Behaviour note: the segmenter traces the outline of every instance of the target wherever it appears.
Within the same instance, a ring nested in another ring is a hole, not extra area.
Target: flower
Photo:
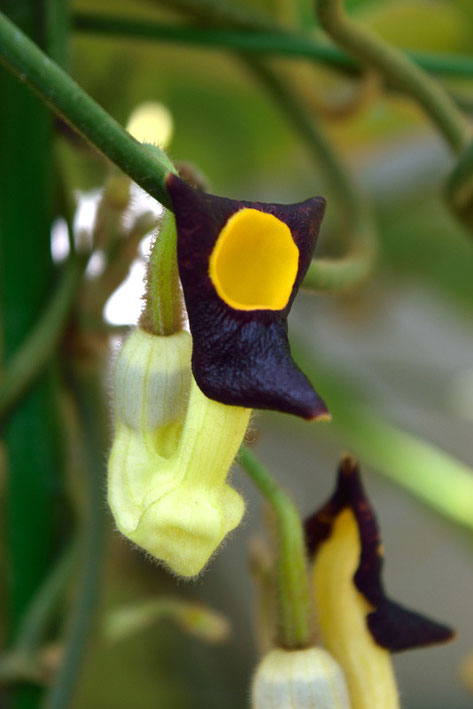
[[[353,458],[346,456],[341,461],[336,489],[329,501],[314,515],[307,520],[305,527],[308,549],[311,556],[315,556],[313,571],[316,607],[323,644],[339,663],[345,674],[353,709],[372,709],[376,707],[395,709],[399,707],[397,690],[389,653],[450,640],[453,636],[451,629],[405,608],[389,599],[385,593],[382,581],[383,552],[375,515],[362,486],[357,465]]]
[[[192,368],[196,382],[207,397],[228,405],[275,410],[296,414],[310,420],[328,418],[327,408],[308,380],[292,360],[287,335],[287,317],[298,289],[310,264],[325,206],[325,198],[315,197],[299,204],[285,205],[238,201],[219,197],[194,189],[178,177],[170,173],[165,181],[174,206],[178,236],[178,265],[193,339]]]
[[[252,709],[319,709],[350,709],[350,704],[343,674],[339,666],[327,651],[319,647],[309,647],[301,649],[274,648],[267,653],[257,667],[252,686]]]
[[[202,570],[227,533],[238,525],[244,513],[244,503],[240,495],[226,483],[227,474],[245,434],[250,414],[248,409],[223,405],[207,398],[192,380],[190,367],[191,337],[184,331],[166,337],[153,335],[136,328],[122,347],[115,366],[114,387],[116,429],[108,467],[109,475],[108,498],[117,526],[125,536],[165,563],[178,574],[185,577],[195,576]]]

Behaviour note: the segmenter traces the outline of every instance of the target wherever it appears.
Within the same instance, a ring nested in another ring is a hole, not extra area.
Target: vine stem
[[[256,76],[264,85],[305,142],[315,161],[321,165],[336,198],[342,209],[342,219],[345,230],[349,235],[348,253],[344,258],[312,260],[303,282],[303,288],[320,291],[338,291],[352,287],[364,279],[370,272],[375,261],[377,251],[376,231],[368,208],[334,149],[328,137],[317,119],[308,113],[290,90],[264,63],[252,59],[248,64]]]
[[[6,366],[0,386],[0,427],[4,424],[7,417],[39,375],[51,358],[58,343],[79,286],[88,258],[88,254],[76,254],[70,258],[55,292],[52,296],[43,313],[32,330]]]
[[[76,362],[71,375],[71,388],[77,409],[80,426],[84,438],[85,452],[84,466],[88,487],[87,504],[82,522],[82,568],[75,599],[70,616],[63,658],[54,682],[45,698],[44,709],[64,709],[70,705],[90,636],[95,611],[98,602],[104,543],[104,507],[103,498],[104,468],[102,456],[107,441],[106,428],[107,414],[104,408],[101,377],[96,362]]]
[[[461,152],[468,144],[472,134],[471,126],[449,95],[438,82],[426,73],[401,52],[374,36],[351,20],[344,11],[343,0],[315,0],[316,13],[321,25],[332,38],[346,51],[355,57],[362,65],[379,70],[386,79],[419,103],[430,118],[437,126],[449,144],[456,153]]]
[[[313,638],[311,619],[311,609],[310,592],[307,572],[305,548],[301,521],[298,511],[287,495],[278,485],[267,470],[248,448],[244,447],[240,450],[238,461],[261,492],[275,512],[279,537],[277,567],[277,581],[279,616],[279,627],[276,643],[290,649],[303,648],[311,645]]]
[[[202,47],[210,47],[227,50],[234,50],[257,55],[275,55],[298,59],[310,59],[351,74],[360,73],[362,69],[359,63],[339,48],[319,41],[310,35],[277,29],[264,31],[215,27],[211,29],[184,25],[172,25],[160,22],[139,20],[114,14],[78,12],[73,15],[73,26],[75,30],[87,34],[128,39],[137,39],[173,43],[180,43]],[[471,78],[473,74],[473,57],[455,54],[441,54],[403,50],[402,53],[418,66],[428,72],[444,76]]]
[[[169,159],[157,146],[150,148],[139,143],[88,95],[79,86],[76,82],[53,61],[0,11],[0,57],[10,70],[34,89],[44,101],[79,133],[116,164],[139,185],[164,205],[170,208],[171,204],[165,185],[165,177],[168,172],[177,172]]]

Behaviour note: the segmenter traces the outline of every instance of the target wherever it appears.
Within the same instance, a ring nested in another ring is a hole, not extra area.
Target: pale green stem
[[[277,585],[279,620],[278,634],[276,640],[278,645],[291,649],[309,647],[313,640],[310,592],[308,580],[304,539],[301,521],[298,511],[287,495],[277,484],[266,469],[249,449],[245,447],[240,450],[238,460],[273,509],[276,516],[278,531],[277,570]]]
[[[173,214],[166,210],[151,252],[148,266],[147,289],[145,299],[146,305],[140,320],[140,324],[142,328],[156,335],[170,335],[183,329],[183,307],[180,294],[176,247],[177,241],[177,236],[175,220]]]
[[[379,39],[350,19],[345,13],[342,0],[315,0],[316,13],[321,25],[334,40],[348,53],[353,56],[363,65],[372,70],[376,69],[390,82],[419,104],[437,127],[455,152],[460,152],[467,146],[472,134],[471,126],[443,87],[401,52]]]
[[[42,681],[39,653],[42,644],[45,640],[52,621],[71,575],[76,557],[77,545],[75,541],[68,545],[35,595],[21,620],[12,645],[0,659],[0,681],[4,683],[15,682],[23,680]]]
[[[308,34],[298,33],[281,29],[260,31],[252,29],[236,29],[216,27],[209,28],[180,25],[174,25],[148,20],[144,21],[112,14],[77,12],[73,18],[74,29],[86,33],[133,40],[137,39],[189,45],[193,46],[243,52],[250,54],[283,56],[288,58],[313,60],[350,74],[361,72],[361,68],[358,62],[336,47],[320,41]],[[411,61],[426,71],[444,76],[471,78],[473,74],[473,57],[466,55],[401,50]]]
[[[104,404],[102,390],[102,377],[95,362],[77,362],[74,370],[71,374],[71,386],[76,403],[80,422],[80,429],[83,433],[85,452],[85,478],[87,486],[87,504],[82,522],[82,550],[83,555],[79,580],[66,635],[64,652],[60,666],[54,682],[45,698],[44,709],[65,709],[70,706],[83,660],[92,631],[92,623],[98,602],[100,581],[102,571],[104,544],[104,504],[103,497],[104,469],[103,452],[106,448],[107,434],[106,427],[107,415]]]
[[[79,286],[87,261],[88,256],[84,254],[77,254],[72,256],[65,268],[58,286],[44,312],[31,332],[21,346],[6,365],[0,387],[0,427],[4,425],[8,415],[35,381],[51,358],[62,334]]]

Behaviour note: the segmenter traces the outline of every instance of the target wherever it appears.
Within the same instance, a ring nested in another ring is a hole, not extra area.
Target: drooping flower
[[[166,183],[174,206],[178,235],[178,265],[193,339],[192,368],[196,382],[207,397],[228,405],[275,410],[296,414],[310,420],[328,418],[327,407],[292,359],[287,334],[287,317],[298,289],[310,264],[325,206],[325,198],[317,197],[298,204],[286,205],[238,201],[215,196],[194,189],[173,174],[169,174]]]
[[[305,526],[308,549],[311,556],[315,557],[313,567],[316,609],[323,644],[339,663],[344,672],[349,691],[352,709],[372,709],[377,706],[386,709],[398,709],[399,703],[397,689],[389,653],[451,640],[454,634],[448,627],[433,621],[392,601],[386,596],[382,581],[383,552],[375,515],[363,488],[356,462],[348,456],[341,460],[336,490],[330,499],[315,515],[308,519]]]
[[[138,328],[129,337],[120,351],[114,371],[115,435],[108,465],[108,500],[117,525],[123,534],[182,576],[191,577],[199,573],[227,534],[238,525],[244,512],[243,498],[225,482],[229,470],[245,434],[250,414],[248,409],[223,405],[206,397],[197,386],[191,375],[191,337],[186,331],[163,337],[150,334]]]

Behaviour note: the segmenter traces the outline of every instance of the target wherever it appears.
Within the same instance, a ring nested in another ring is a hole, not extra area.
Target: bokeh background
[[[342,111],[359,92],[359,80],[301,60],[277,59],[270,63],[285,81],[294,85],[307,107],[319,114],[331,139],[373,211],[378,230],[380,255],[373,276],[353,293],[337,296],[301,293],[288,320],[295,356],[314,367],[309,373],[323,395],[325,372],[357,395],[374,416],[430,442],[473,467],[472,429],[473,421],[473,240],[447,210],[441,188],[454,162],[440,135],[411,101],[376,86],[354,111]],[[236,709],[248,706],[250,678],[258,657],[256,594],[249,568],[250,548],[266,533],[262,500],[237,465],[232,479],[247,501],[247,516],[198,580],[184,584],[144,556],[117,533],[103,501],[107,532],[100,606],[74,704],[75,709],[150,709]],[[328,198],[327,214],[316,255],[331,253],[333,243],[344,243],[339,233],[338,208],[320,166],[239,55],[228,51],[72,32],[70,70],[76,81],[124,126],[136,105],[153,100],[166,106],[175,124],[169,150],[172,159],[191,163],[204,174],[214,193],[243,199],[289,202],[324,193]],[[406,653],[394,658],[404,709],[468,709],[473,701],[460,670],[473,647],[473,549],[471,533],[442,517],[361,459],[365,482],[378,514],[386,553],[386,586],[393,599],[457,627],[458,639],[450,646]],[[355,447],[334,424],[313,425],[275,413],[255,416],[253,448],[292,495],[304,516],[319,506],[331,492],[339,454]],[[473,56],[473,4],[467,0],[350,0],[345,4],[354,17],[400,48]],[[109,614],[119,604],[162,595],[173,595],[205,603],[228,619],[232,634],[221,644],[206,644],[167,621],[154,622],[119,642],[108,639],[102,628]],[[82,143],[63,136],[57,140],[59,155],[78,200],[83,227],[92,222],[97,196],[111,168]],[[116,350],[120,326],[134,324],[141,308],[142,282],[148,239],[137,253],[125,282],[105,306],[106,323],[117,328],[110,350]],[[187,17],[178,3],[143,0],[75,0],[74,11],[102,12],[180,23]],[[266,12],[291,26],[318,32],[309,0],[239,0],[240,5]],[[473,78],[441,79],[467,112],[473,113]],[[55,259],[65,258],[60,222],[52,232]],[[136,192],[130,212],[143,210],[144,197]],[[104,375],[103,396],[109,400],[110,382]],[[101,269],[99,262],[87,275],[92,282]],[[104,471],[107,450],[101,450]]]

